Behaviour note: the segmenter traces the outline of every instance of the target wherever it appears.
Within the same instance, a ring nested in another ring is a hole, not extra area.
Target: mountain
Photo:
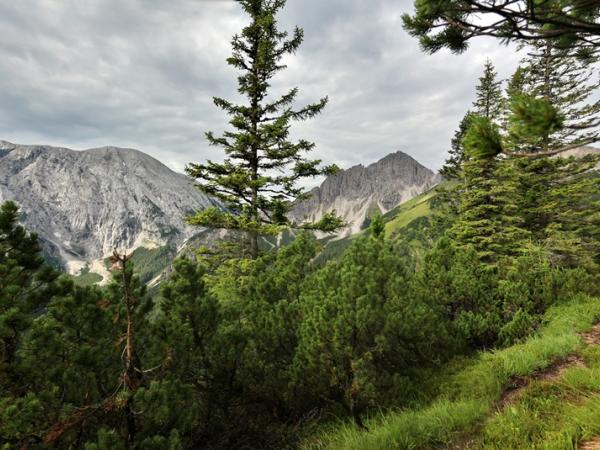
[[[153,248],[178,248],[187,240],[199,232],[198,228],[186,226],[184,218],[194,210],[213,204],[212,200],[198,191],[187,177],[173,171],[155,159],[137,150],[112,147],[105,147],[79,151],[42,145],[19,145],[0,140],[0,201],[13,200],[20,204],[24,215],[23,221],[27,228],[38,233],[46,252],[70,272],[77,273],[84,267],[107,256],[116,248],[129,251],[138,247]],[[103,272],[102,264],[96,264],[94,272]]]
[[[137,150],[113,147],[104,147],[80,151],[43,145],[20,145],[0,140],[0,202],[13,199],[22,207],[24,226],[38,233],[47,257],[73,274],[80,274],[89,281],[107,280],[109,275],[103,261],[115,248],[133,253],[137,269],[144,281],[149,281],[163,270],[187,241],[202,242],[216,238],[205,230],[187,226],[184,218],[194,211],[217,203],[196,189],[187,177],[173,171],[155,159]],[[359,231],[376,212],[384,213],[427,190],[438,182],[438,176],[404,153],[396,152],[367,167],[360,165],[352,167],[326,179],[319,187],[312,190],[310,198],[296,205],[292,215],[298,221],[318,219],[323,213],[334,209],[350,224],[340,235],[348,235]]]
[[[320,186],[312,190],[310,198],[298,204],[292,212],[292,217],[298,221],[310,221],[317,220],[325,213],[334,210],[350,225],[342,231],[341,235],[353,234],[359,231],[375,213],[386,213],[401,203],[409,200],[436,185],[440,180],[439,176],[405,153],[399,151],[388,155],[376,162],[367,166],[357,165],[326,178]]]

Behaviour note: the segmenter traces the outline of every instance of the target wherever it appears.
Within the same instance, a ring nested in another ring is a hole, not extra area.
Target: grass
[[[134,264],[135,273],[139,276],[142,283],[147,283],[158,275],[170,265],[176,254],[176,249],[169,246],[163,246],[151,249],[143,247],[139,247],[133,252],[131,260]]]
[[[529,375],[550,365],[553,361],[585,348],[577,332],[588,330],[600,315],[600,299],[580,295],[567,304],[550,308],[545,317],[545,323],[540,332],[523,343],[502,350],[483,352],[463,363],[460,369],[441,375],[437,381],[435,398],[409,409],[393,412],[376,414],[366,420],[369,432],[362,432],[349,423],[333,425],[304,442],[304,449],[354,449],[367,450],[437,448],[450,443],[469,433],[476,434],[475,448],[506,449],[515,448],[576,448],[571,446],[531,447],[535,435],[537,443],[551,438],[554,445],[563,445],[569,440],[573,442],[585,435],[600,434],[600,405],[597,394],[592,392],[600,382],[595,372],[585,373],[573,369],[567,378],[582,400],[573,404],[558,401],[534,402],[536,410],[507,408],[494,416],[494,408],[506,388],[516,377]],[[588,358],[600,358],[600,353],[588,351]],[[599,370],[594,362],[590,370]],[[529,407],[525,403],[518,408]],[[536,433],[531,430],[538,426]]]
[[[73,278],[73,280],[77,285],[82,286],[90,286],[100,282],[104,279],[102,276],[98,274],[90,272],[89,266],[85,266],[81,271],[79,275]]]
[[[401,232],[421,218],[425,218],[431,215],[430,201],[437,195],[438,186],[408,201],[397,206],[383,215],[387,235],[397,234]],[[362,229],[359,233],[338,239],[330,239],[324,240],[324,248],[316,260],[317,264],[321,265],[332,259],[339,258],[350,245],[355,238],[366,231]],[[378,211],[378,207],[371,205],[367,215],[367,219],[371,218]],[[446,182],[439,186],[447,185]],[[420,245],[415,242],[415,246]]]
[[[436,190],[431,190],[400,205],[389,212],[384,217],[384,219],[391,219],[386,221],[386,233],[391,234],[396,233],[416,219],[430,215],[431,211],[429,202],[436,194]]]
[[[532,382],[515,403],[498,412],[485,422],[473,443],[473,448],[488,449],[519,449],[523,448],[556,449],[576,449],[579,442],[600,435],[600,347],[590,346],[581,351],[586,366],[574,366],[567,369],[559,378],[547,380],[542,379]]]

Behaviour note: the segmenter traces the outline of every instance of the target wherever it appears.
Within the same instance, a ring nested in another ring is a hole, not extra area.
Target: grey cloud
[[[127,146],[142,149],[180,171],[187,162],[221,157],[220,151],[205,144],[203,131],[226,129],[227,117],[212,104],[212,95],[236,100],[236,75],[224,61],[229,54],[229,41],[246,21],[235,2],[184,0],[165,2],[154,0],[67,0],[61,1],[27,0],[0,3],[0,138],[22,143],[45,143],[81,148],[103,145]],[[502,47],[495,41],[477,40],[466,55],[457,56],[442,52],[432,56],[421,53],[416,42],[401,29],[400,14],[411,9],[412,0],[290,0],[279,21],[287,30],[297,24],[305,29],[305,42],[297,54],[287,60],[289,67],[273,84],[274,91],[283,91],[296,84],[301,88],[300,102],[311,102],[329,94],[330,104],[322,116],[297,126],[293,135],[317,142],[319,158],[345,166],[372,162],[395,150],[401,149],[431,168],[439,168],[456,125],[473,100],[474,86],[487,56],[492,58],[504,78],[510,75],[519,59],[513,48]]]

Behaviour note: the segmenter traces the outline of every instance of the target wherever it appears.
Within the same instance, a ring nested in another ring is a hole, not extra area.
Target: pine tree
[[[496,81],[497,73],[491,61],[488,58],[484,66],[484,73],[479,79],[479,83],[476,88],[476,99],[473,105],[476,114],[496,122],[500,118],[503,108],[503,100],[501,88],[502,81]]]
[[[17,394],[0,399],[0,443],[4,439],[24,445],[34,442],[62,448],[164,448],[169,443],[174,445],[180,441],[177,435],[179,429],[187,431],[191,430],[189,414],[178,411],[177,403],[186,404],[180,399],[184,388],[180,389],[164,375],[167,359],[164,354],[156,353],[151,350],[160,346],[152,343],[155,337],[150,334],[151,325],[147,318],[153,304],[144,295],[145,288],[133,274],[133,268],[127,257],[114,255],[115,271],[113,283],[105,290],[94,287],[75,287],[59,296],[52,296],[43,313],[34,319],[17,354],[21,375]]]
[[[28,232],[18,223],[19,209],[15,203],[9,201],[0,205],[0,390],[10,390],[12,381],[18,380],[20,376],[16,355],[24,335],[30,327],[36,314],[43,310],[52,297],[69,291],[71,285],[68,281],[60,279],[57,272],[45,264],[36,235]]]
[[[315,145],[307,140],[289,141],[291,122],[306,120],[319,114],[327,104],[327,98],[298,109],[292,108],[299,88],[293,88],[276,100],[268,100],[270,84],[275,75],[287,67],[280,62],[286,55],[295,53],[303,41],[303,29],[296,28],[291,37],[277,28],[276,14],[285,4],[285,0],[239,0],[238,2],[251,19],[251,23],[243,29],[241,35],[234,35],[232,42],[233,52],[227,63],[242,72],[238,78],[239,92],[249,100],[246,105],[237,105],[221,98],[214,98],[214,103],[231,117],[230,123],[234,129],[217,138],[211,131],[206,134],[209,144],[224,148],[227,158],[221,163],[209,161],[205,164],[190,164],[185,171],[198,182],[198,187],[204,192],[221,200],[227,209],[210,208],[198,213],[190,219],[190,224],[243,231],[249,235],[251,257],[258,255],[258,235],[263,234],[274,234],[291,225],[287,215],[294,200],[304,198],[307,193],[296,184],[300,179],[336,172],[336,166],[320,167],[321,160],[307,159],[303,154],[314,149]],[[326,231],[338,228],[342,222],[333,214],[329,214],[317,223],[303,225],[307,227]]]
[[[565,0],[539,1],[517,0],[504,1],[492,0],[471,0],[467,1],[451,0],[414,0],[414,15],[404,14],[402,18],[405,29],[413,36],[418,37],[422,47],[427,52],[436,52],[445,47],[458,53],[467,49],[469,40],[477,36],[491,36],[506,42],[513,41],[520,42],[553,39],[562,45],[583,48],[597,48],[600,44],[600,6],[596,0]]]
[[[415,366],[429,364],[441,356],[451,341],[448,337],[446,325],[440,316],[436,306],[416,298],[410,284],[411,260],[406,248],[399,248],[385,240],[383,221],[379,215],[372,221],[368,234],[357,239],[339,262],[329,264],[308,281],[302,297],[303,319],[300,329],[300,339],[295,359],[296,382],[309,395],[326,399],[344,407],[359,427],[365,428],[361,417],[368,407],[394,399],[398,401],[399,394],[393,390],[402,390],[402,380]]]
[[[469,110],[467,112],[460,122],[459,127],[456,131],[451,141],[451,148],[449,152],[449,158],[445,160],[445,165],[440,170],[440,174],[447,179],[459,179],[462,171],[462,166],[464,159],[464,153],[463,140],[467,131],[470,126],[473,115]]]
[[[501,160],[496,157],[503,151],[501,136],[497,126],[486,117],[475,116],[463,142],[465,147],[466,159],[463,165],[464,173],[464,183],[461,199],[459,218],[450,231],[455,240],[463,247],[470,246],[474,247],[483,262],[493,265],[503,256],[513,256],[517,254],[527,236],[516,206],[517,188],[514,165],[511,161]]]
[[[238,359],[234,359],[232,364],[228,356],[237,354],[240,346],[231,334],[225,334],[226,340],[220,334],[221,327],[226,328],[224,321],[224,308],[210,292],[206,282],[206,269],[202,263],[186,257],[177,259],[174,263],[174,270],[169,279],[161,284],[161,299],[159,303],[158,315],[152,330],[159,348],[153,353],[170,355],[167,374],[162,383],[175,388],[175,392],[171,395],[170,402],[179,406],[180,410],[167,412],[171,420],[180,422],[176,428],[190,439],[187,443],[187,448],[197,448],[206,443],[209,436],[226,432],[231,418],[223,414],[230,399],[228,393],[228,382],[233,376]],[[186,413],[185,417],[180,413],[183,409]]]

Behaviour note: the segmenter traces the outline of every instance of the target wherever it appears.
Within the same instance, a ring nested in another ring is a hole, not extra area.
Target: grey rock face
[[[13,200],[20,204],[24,215],[24,223],[29,229],[38,233],[48,252],[59,257],[72,272],[81,267],[81,262],[96,260],[112,252],[113,248],[132,249],[141,245],[154,246],[166,244],[178,246],[200,230],[185,225],[184,218],[195,210],[205,208],[213,201],[198,191],[186,176],[174,172],[155,159],[139,151],[113,147],[105,147],[81,151],[45,146],[26,146],[0,141],[0,201]]]
[[[297,221],[310,221],[317,220],[325,213],[334,210],[345,219],[349,226],[340,234],[349,234],[356,233],[369,215],[378,210],[383,213],[431,188],[440,181],[439,176],[403,152],[397,151],[366,167],[360,165],[352,167],[326,179],[320,186],[311,191],[311,198],[298,204],[291,214]]]

